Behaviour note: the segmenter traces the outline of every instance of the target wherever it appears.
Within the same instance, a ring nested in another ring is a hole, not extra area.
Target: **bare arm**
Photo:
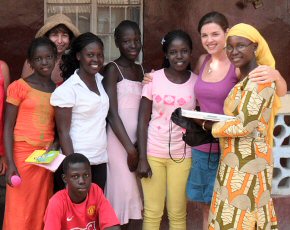
[[[25,62],[23,66],[21,77],[23,78],[27,78],[29,76],[34,72],[27,60],[25,60]]]
[[[139,161],[137,171],[140,178],[145,177],[145,178],[150,177],[152,176],[152,172],[148,162],[147,159],[147,146],[148,130],[148,126],[150,119],[152,111],[152,101],[145,97],[142,97],[140,104],[138,120],[138,127],[137,131],[138,135],[138,141]]]
[[[58,135],[60,144],[63,154],[68,155],[74,153],[74,151],[72,141],[69,133],[71,125],[72,112],[72,108],[63,108],[55,106],[55,117]]]
[[[127,158],[127,163],[130,171],[135,171],[137,167],[138,163],[138,154],[137,150],[132,142],[129,137],[127,133],[123,123],[118,113],[117,89],[118,78],[119,76],[119,72],[114,64],[110,63],[105,69],[103,73],[104,77],[103,82],[104,87],[109,97],[110,105],[108,114],[107,119],[113,131],[125,149],[128,155]]]
[[[4,92],[6,96],[6,94],[7,88],[10,82],[10,75],[8,65],[3,61],[1,61],[0,64],[1,64],[1,68],[4,79]],[[5,153],[1,151],[0,154],[0,171],[0,175],[4,175],[6,170],[5,160],[3,159],[6,157],[1,156],[1,155],[5,155],[3,154]],[[1,112],[3,113],[2,116],[4,117],[4,109]],[[1,148],[4,151],[3,143],[2,144]],[[3,136],[3,130],[1,130],[2,138]],[[2,122],[1,127],[3,127],[3,124]],[[5,96],[4,99],[3,104],[5,100]],[[3,119],[2,121],[3,122]]]
[[[281,75],[279,71],[269,66],[264,65],[260,65],[249,73],[249,77],[253,82],[257,82],[258,84],[262,84],[275,81],[276,85],[276,94],[279,96],[284,96],[287,92],[287,84],[285,80]]]
[[[16,120],[18,113],[18,107],[9,103],[6,103],[5,119],[4,132],[4,137],[5,153],[7,161],[8,168],[6,174],[6,181],[8,185],[12,186],[11,181],[11,176],[16,175],[20,176],[15,165],[15,164],[13,156],[14,148],[13,150],[14,142],[14,125],[15,127]]]
[[[277,77],[275,81],[276,85],[276,93],[279,97],[284,96],[287,94],[287,84],[284,78],[283,78],[278,70],[276,70],[277,74]]]
[[[59,150],[60,146],[58,134],[57,128],[55,126],[55,131],[54,140],[48,147],[47,145],[46,152],[54,151],[55,150]]]

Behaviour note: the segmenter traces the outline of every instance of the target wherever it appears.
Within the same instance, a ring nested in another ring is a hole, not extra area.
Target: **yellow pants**
[[[182,163],[178,163],[166,158],[160,158],[148,156],[148,161],[152,171],[152,178],[144,178],[141,180],[144,197],[144,211],[143,230],[160,230],[160,224],[164,209],[165,201],[168,214],[169,224],[170,230],[186,230],[186,206],[187,202],[186,195],[186,186],[191,164],[191,158],[186,158]]]

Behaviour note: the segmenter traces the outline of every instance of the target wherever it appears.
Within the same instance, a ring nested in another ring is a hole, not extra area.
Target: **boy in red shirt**
[[[45,225],[44,230],[116,230],[120,230],[119,222],[114,211],[109,202],[105,197],[101,189],[95,184],[91,184],[91,175],[90,164],[87,158],[81,154],[75,153],[66,157],[63,163],[63,179],[67,186],[66,188],[58,192],[50,199],[44,219]]]

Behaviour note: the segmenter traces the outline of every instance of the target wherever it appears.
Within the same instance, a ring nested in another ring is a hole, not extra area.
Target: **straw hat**
[[[44,24],[38,31],[35,36],[37,38],[43,36],[50,30],[58,25],[62,24],[66,26],[74,35],[76,38],[79,34],[80,36],[80,33],[78,29],[72,22],[70,18],[63,14],[56,14],[52,16],[47,18],[44,23]]]

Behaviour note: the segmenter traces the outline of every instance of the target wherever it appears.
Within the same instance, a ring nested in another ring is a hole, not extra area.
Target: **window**
[[[79,29],[81,33],[87,32],[89,31],[98,35],[104,43],[105,49],[105,62],[116,59],[119,55],[119,51],[115,46],[113,37],[114,29],[121,21],[126,19],[134,21],[138,23],[142,32],[143,25],[142,22],[142,5],[143,0],[45,0],[45,18],[58,13],[62,13],[68,16]]]

